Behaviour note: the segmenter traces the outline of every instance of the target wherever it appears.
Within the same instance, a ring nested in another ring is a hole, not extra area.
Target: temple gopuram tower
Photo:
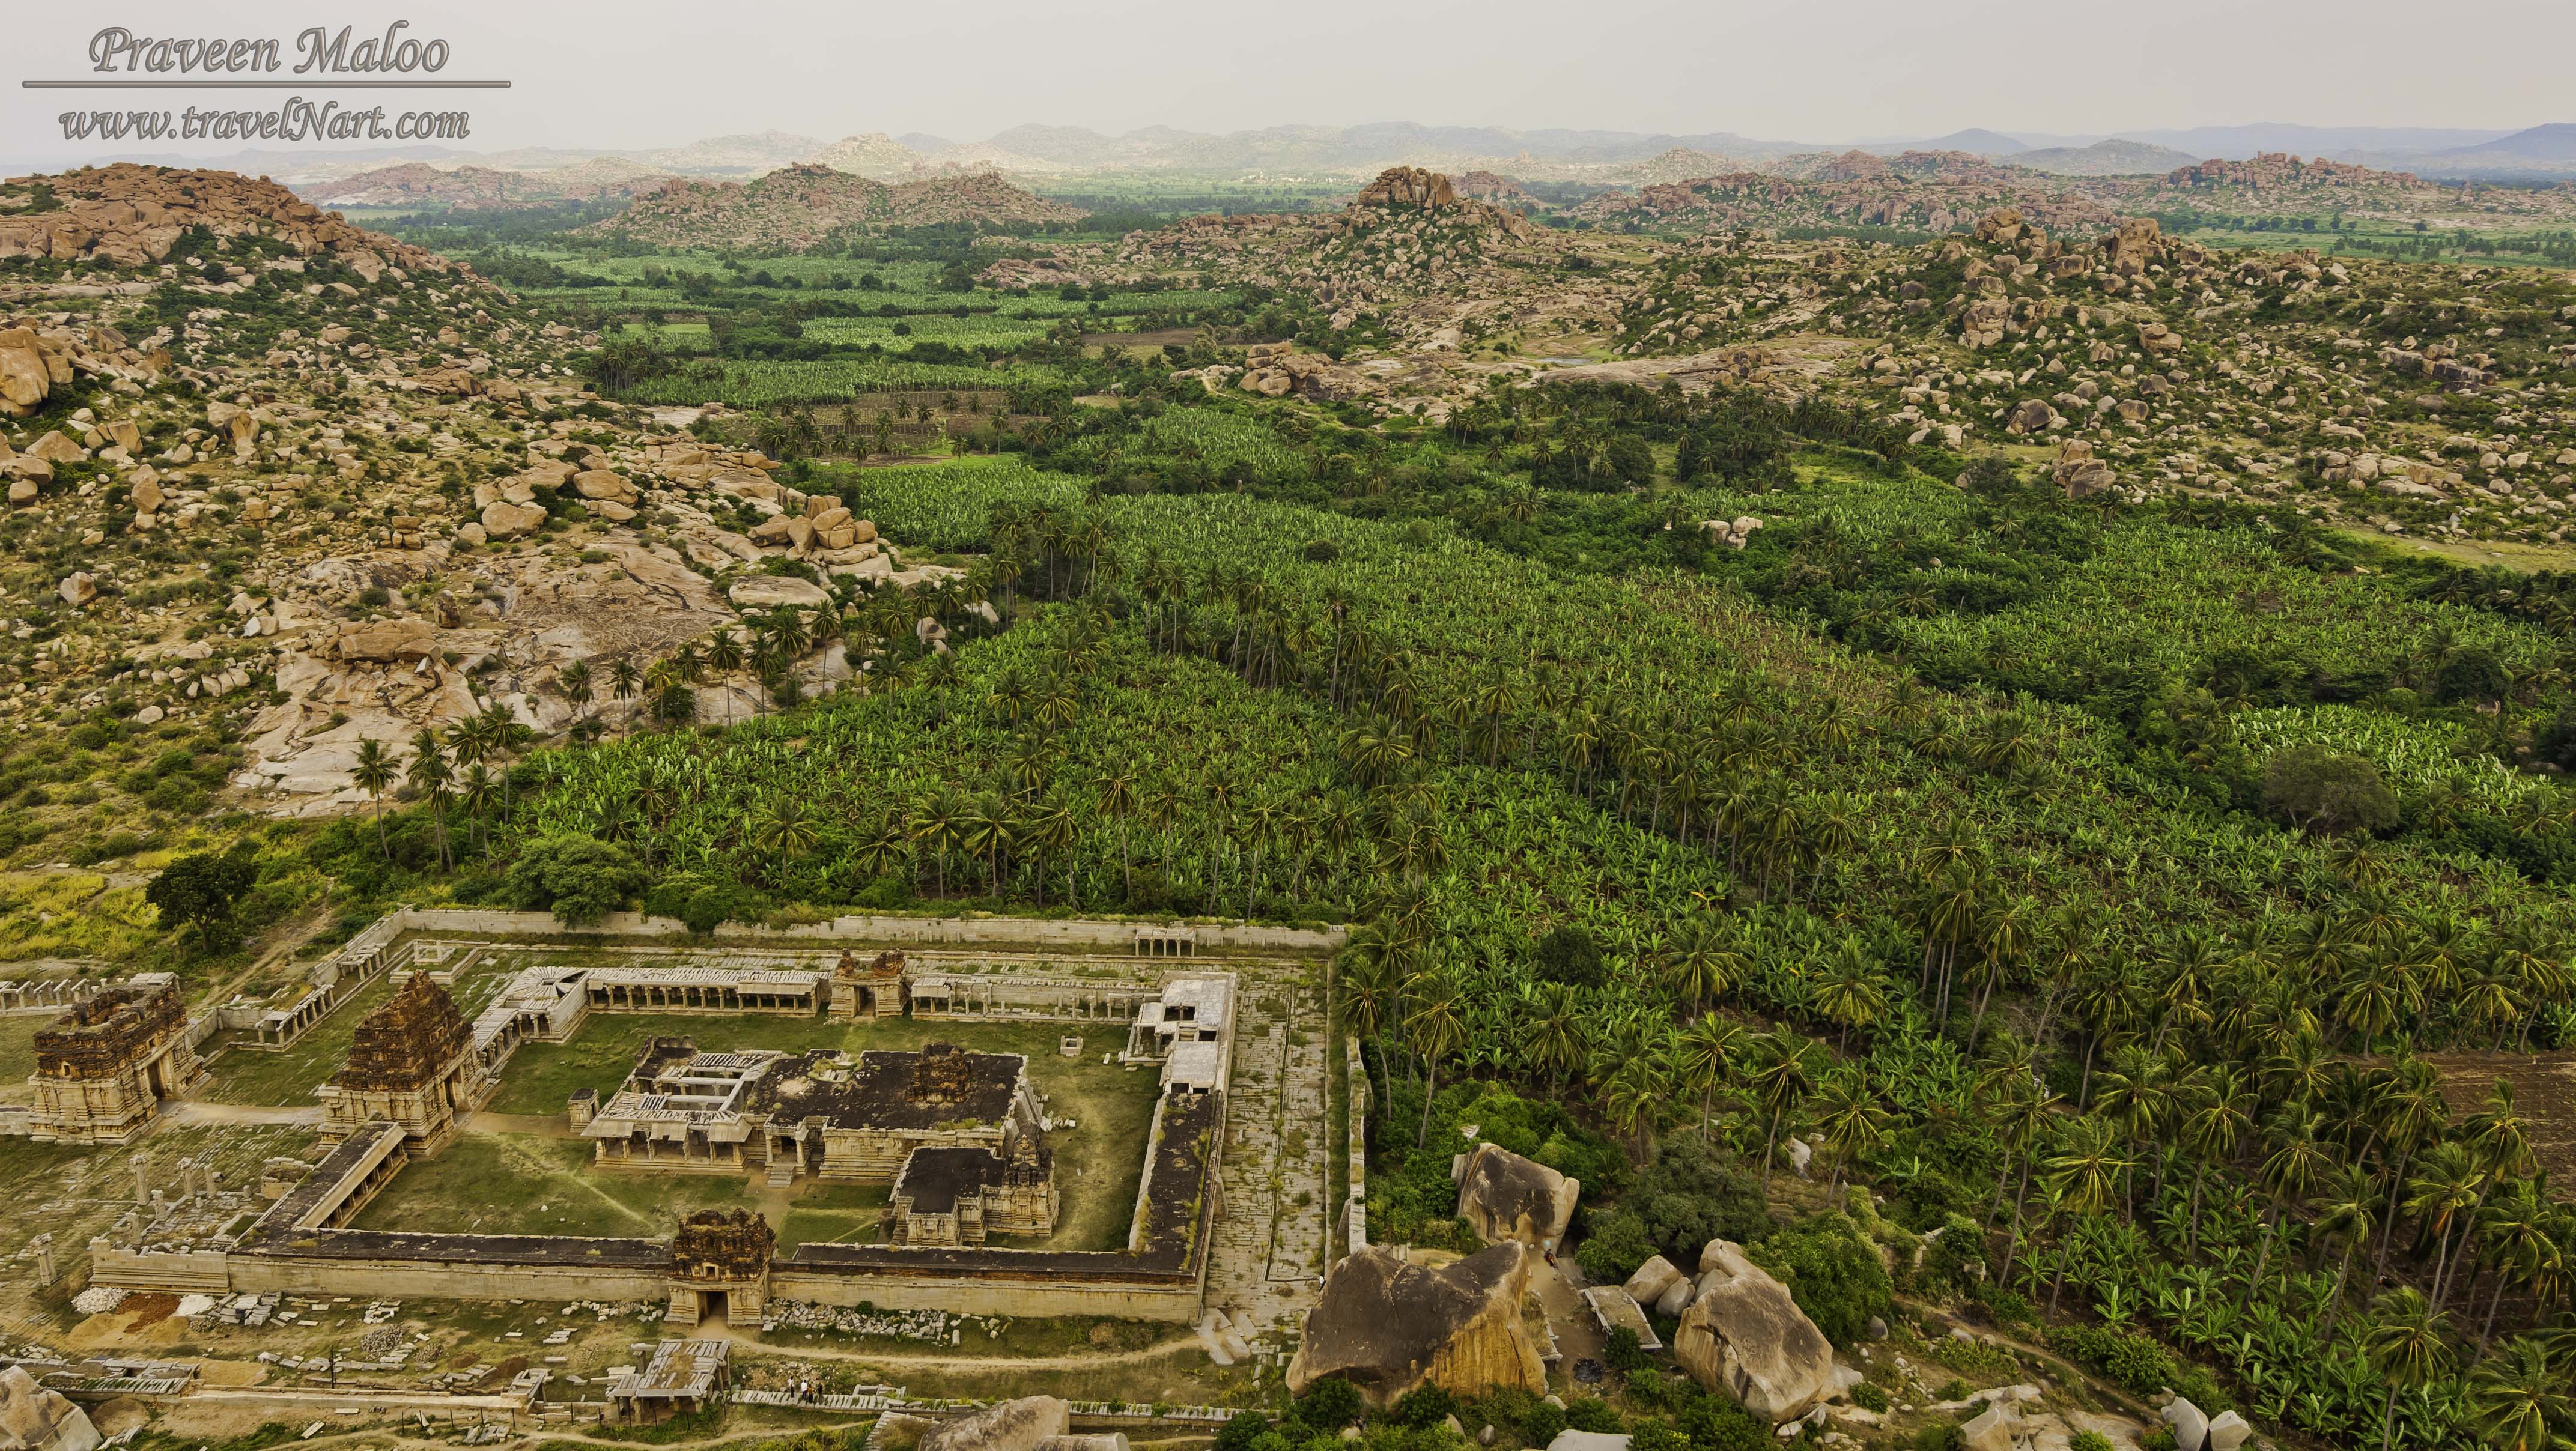
[[[149,1126],[161,1100],[179,1096],[204,1073],[188,1040],[186,1012],[173,979],[157,974],[83,1000],[34,1036],[37,1070],[29,1081],[36,1098],[29,1120],[32,1139],[87,1143],[125,1143]]]
[[[324,1139],[334,1143],[380,1119],[404,1129],[408,1153],[423,1154],[446,1142],[461,1115],[471,1112],[480,1099],[470,1028],[448,994],[425,973],[416,973],[357,1026],[348,1059],[340,1073],[319,1091],[325,1111]]]

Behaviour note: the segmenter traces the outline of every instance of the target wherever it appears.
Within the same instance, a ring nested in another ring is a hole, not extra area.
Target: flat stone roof
[[[818,1050],[774,1064],[743,1099],[743,1107],[786,1123],[820,1115],[836,1127],[895,1130],[927,1130],[964,1123],[998,1124],[1007,1118],[1026,1065],[1025,1055],[975,1053],[957,1049],[945,1055],[956,1077],[942,1079],[935,1100],[915,1092],[925,1054],[913,1051],[867,1050],[851,1061],[833,1050]]]
[[[913,1214],[945,1214],[953,1212],[958,1200],[1002,1179],[1008,1161],[980,1146],[918,1147],[907,1156],[890,1190],[892,1197],[911,1197]]]

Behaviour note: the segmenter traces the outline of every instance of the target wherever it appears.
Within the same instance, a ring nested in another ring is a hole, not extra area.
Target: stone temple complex
[[[987,1233],[1043,1235],[1054,1229],[1057,1203],[1049,1155],[1042,1144],[1044,1118],[1023,1055],[976,1053],[935,1042],[915,1051],[701,1052],[692,1038],[654,1039],[625,1083],[604,1106],[577,1099],[568,1110],[602,1167],[671,1172],[741,1172],[780,1188],[805,1177],[834,1182],[895,1185],[896,1197],[916,1210],[892,1215],[899,1243],[981,1243]]]
[[[176,1097],[194,1084],[203,1071],[186,1033],[187,1015],[173,979],[155,974],[82,1000],[34,1038],[37,1069],[31,1080],[37,1102],[28,1120],[32,1138],[75,1143],[124,1143],[150,1126],[162,1100]]]
[[[1321,1039],[1292,1036],[1278,1006],[1264,1005],[1256,1120],[1233,1122],[1241,972],[1330,947],[1322,935],[1236,928],[1261,947],[1231,960],[1178,929],[1079,923],[892,923],[906,949],[595,941],[567,948],[550,919],[444,909],[389,918],[329,963],[337,985],[314,1021],[365,990],[377,1004],[354,1026],[347,1055],[319,1088],[318,1159],[270,1159],[257,1200],[195,1192],[172,1208],[154,1201],[88,1244],[91,1284],[131,1291],[221,1297],[289,1295],[667,1304],[672,1323],[756,1320],[772,1303],[1032,1317],[1087,1315],[1196,1324],[1209,1304],[1211,1267],[1230,1255],[1225,1304],[1273,1319],[1311,1291],[1324,1265],[1323,1213],[1275,1230],[1268,1210],[1228,1207],[1235,1183],[1311,1205],[1324,1186],[1322,1136],[1279,1127],[1323,1108]],[[588,1173],[741,1176],[755,1194],[794,1197],[805,1184],[881,1189],[873,1231],[782,1245],[777,1223],[752,1209],[698,1210],[654,1236],[369,1227],[368,1207],[423,1160],[439,1158],[501,1089],[520,1048],[575,1042],[597,1015],[687,1015],[690,1032],[645,1037],[618,1088],[570,1092],[562,1131],[589,1142]],[[39,1036],[38,1123],[48,1136],[113,1142],[147,1129],[159,1104],[201,1075],[192,1044],[235,1022],[192,1022],[171,984],[146,981],[95,995]],[[1058,1136],[1091,1128],[1055,1121],[1036,1075],[1058,1057],[1134,1081],[1144,1122],[1085,1145],[1083,1162],[1134,1165],[1110,1212],[1087,1200],[1081,1249],[1053,1244],[1066,1222]],[[279,1052],[311,1027],[303,1021],[230,1042],[227,1052]],[[1242,1176],[1219,1165],[1250,1145]],[[264,1023],[263,1005],[223,1009]],[[881,1030],[905,1046],[865,1046]]]

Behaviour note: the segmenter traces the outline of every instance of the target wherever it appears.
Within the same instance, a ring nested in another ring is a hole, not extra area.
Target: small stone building
[[[903,952],[886,950],[867,963],[860,963],[851,952],[843,950],[831,978],[830,1017],[845,1020],[903,1016],[909,1010],[911,977]]]
[[[30,1136],[39,1140],[87,1143],[124,1143],[145,1130],[162,1099],[175,1097],[194,1084],[204,1071],[187,1038],[187,1017],[174,979],[157,974],[82,1000],[34,1037],[38,1071],[29,1080],[36,1099],[28,1120]]]
[[[407,978],[391,998],[357,1024],[348,1060],[338,1075],[318,1092],[324,1106],[324,1139],[335,1143],[379,1119],[402,1127],[408,1152],[419,1155],[444,1143],[454,1132],[457,1120],[480,1102],[479,1071],[469,1026],[447,993],[423,972]]]
[[[652,1424],[719,1405],[730,1389],[728,1340],[664,1340],[648,1349],[642,1365],[618,1372],[606,1390],[609,1421],[627,1424]]]
[[[921,1148],[908,1155],[893,1184],[884,1222],[888,1244],[930,1247],[981,1246],[990,1234],[1043,1236],[1054,1232],[1060,1199],[1052,1177],[1051,1153],[1033,1136],[1022,1136],[1005,1156],[980,1147]]]
[[[697,1210],[682,1222],[671,1244],[672,1290],[668,1319],[674,1325],[695,1325],[706,1319],[722,1317],[730,1323],[757,1324],[764,1309],[770,1264],[776,1244],[775,1230],[753,1210]]]

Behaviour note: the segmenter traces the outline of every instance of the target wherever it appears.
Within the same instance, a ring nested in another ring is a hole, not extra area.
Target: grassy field
[[[54,1019],[49,1015],[28,1014],[0,1019],[0,1102],[24,1102],[32,1099],[32,1091],[27,1088],[26,1080],[35,1070],[34,1035]]]
[[[668,1236],[681,1216],[701,1208],[748,1208],[756,1203],[747,1180],[742,1175],[656,1175],[591,1172],[592,1147],[587,1141],[508,1134],[466,1134],[432,1158],[412,1165],[354,1221],[362,1229],[644,1237]]]
[[[310,1107],[314,1092],[344,1064],[360,1020],[387,1001],[399,985],[397,973],[368,984],[282,1053],[234,1047],[213,1060],[206,1079],[192,1097],[210,1101],[269,1107]],[[457,980],[449,990],[461,1013],[470,1020],[502,986],[507,977],[497,966],[488,965]]]
[[[104,874],[70,871],[0,873],[0,962],[16,962],[45,956],[120,961],[130,958],[158,936],[157,912],[143,901],[139,884],[112,888]]]

